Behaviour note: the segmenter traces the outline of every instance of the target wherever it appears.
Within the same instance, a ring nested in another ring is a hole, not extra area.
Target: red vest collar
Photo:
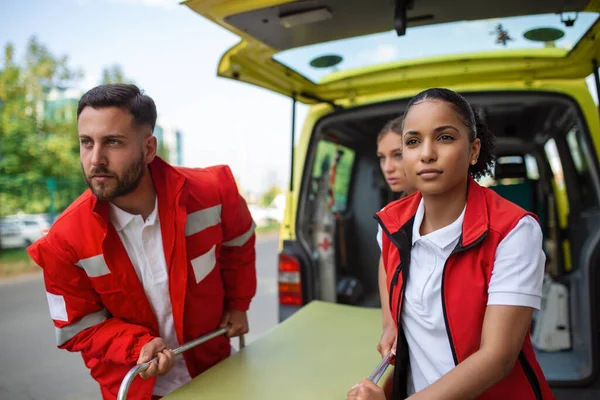
[[[460,246],[465,247],[471,245],[483,236],[489,230],[489,215],[484,193],[482,188],[470,175],[468,181],[467,204],[463,221]],[[412,195],[391,204],[381,211],[376,214],[380,216],[388,231],[392,235],[403,228],[409,236],[412,234],[412,223],[422,197],[420,191]]]

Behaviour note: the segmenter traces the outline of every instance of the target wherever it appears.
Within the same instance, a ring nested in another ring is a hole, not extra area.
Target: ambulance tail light
[[[294,257],[287,254],[279,254],[278,272],[279,290],[279,305],[302,306],[302,289],[300,267],[300,263],[297,258]]]

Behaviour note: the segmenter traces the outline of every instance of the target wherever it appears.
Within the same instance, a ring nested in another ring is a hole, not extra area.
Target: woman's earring
[[[474,165],[477,163],[477,160],[472,160],[471,164]]]

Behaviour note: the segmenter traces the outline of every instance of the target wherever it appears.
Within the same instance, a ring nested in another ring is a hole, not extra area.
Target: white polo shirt
[[[446,261],[458,243],[461,234],[465,208],[457,220],[445,227],[423,236],[419,232],[424,214],[424,204],[422,198],[413,224],[410,275],[405,290],[405,300],[402,311],[402,324],[408,345],[411,370],[408,381],[409,395],[420,391],[442,377],[454,367],[454,363],[444,320],[441,295],[442,273]],[[542,249],[542,233],[539,225],[531,216],[525,216],[497,247],[494,265],[488,288],[488,305],[504,305],[525,306],[539,309],[541,304],[542,286],[546,259]],[[381,226],[376,237],[381,249]]]
[[[141,216],[127,213],[110,202],[110,218],[128,254],[158,322],[160,336],[171,350],[180,346],[176,335],[170,298],[168,273],[164,253],[158,210],[158,204],[156,199],[154,209],[145,222]],[[182,356],[176,356],[173,368],[166,374],[157,378],[153,394],[159,396],[164,396],[191,380],[185,361]]]

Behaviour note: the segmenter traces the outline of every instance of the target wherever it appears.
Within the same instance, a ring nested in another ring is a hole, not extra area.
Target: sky
[[[168,121],[182,131],[184,147],[183,159],[186,166],[201,167],[217,164],[229,164],[244,191],[261,193],[274,183],[286,187],[289,175],[291,116],[291,99],[257,87],[216,76],[218,62],[223,53],[239,40],[235,35],[198,15],[175,0],[0,0],[0,46],[10,42],[16,46],[17,56],[21,55],[29,38],[34,35],[56,55],[68,55],[72,67],[82,68],[86,76],[79,84],[80,89],[87,90],[100,83],[102,68],[120,63],[125,74],[155,100],[160,119]],[[348,59],[349,64],[360,61],[361,56],[382,61],[401,58],[400,40],[395,47],[390,47],[392,32],[381,36],[379,46],[371,46],[366,53],[345,51],[344,57],[358,57],[355,61]],[[301,50],[291,55],[282,54],[288,61],[306,68],[310,57]],[[431,39],[418,42],[410,48],[433,50],[436,43],[443,47],[437,33]],[[455,29],[447,36],[468,34],[470,46],[479,39],[489,41],[489,34],[475,35]],[[297,107],[297,133],[307,111],[307,107],[299,103]],[[519,38],[524,27],[508,25]],[[472,27],[487,33],[490,24],[479,24]],[[318,79],[323,72],[313,70],[311,77]],[[572,33],[567,32],[564,43],[568,47]]]
[[[239,41],[236,36],[172,0],[0,0],[0,47],[11,41],[16,47],[17,56],[21,55],[29,38],[34,35],[56,55],[68,55],[72,67],[84,69],[85,78],[79,85],[82,90],[87,90],[100,83],[102,68],[116,63],[121,65],[126,77],[131,79],[155,100],[159,116],[173,124],[182,131],[184,148],[183,159],[185,166],[202,167],[217,164],[229,164],[243,189],[256,193],[264,191],[274,183],[284,187],[288,183],[291,139],[291,100],[281,95],[243,83],[216,77],[219,59],[225,51]],[[297,107],[298,127],[306,114],[307,107],[299,103]]]

